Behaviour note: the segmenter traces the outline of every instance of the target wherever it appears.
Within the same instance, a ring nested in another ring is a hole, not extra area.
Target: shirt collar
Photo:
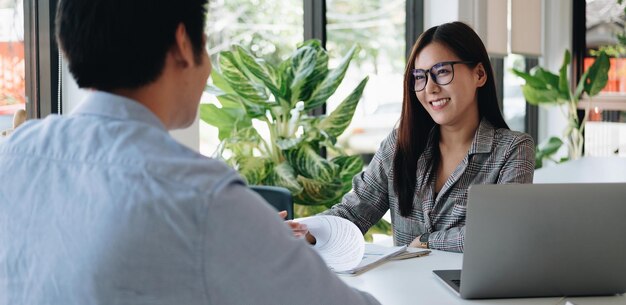
[[[469,150],[469,154],[484,153],[490,153],[492,148],[495,129],[487,119],[483,118],[480,123],[475,135],[472,143]]]
[[[156,115],[145,106],[134,100],[121,96],[101,91],[93,91],[72,111],[71,116],[78,115],[93,115],[111,118],[121,120],[126,120],[142,122],[153,126],[165,131],[166,129],[162,122],[158,119]]]

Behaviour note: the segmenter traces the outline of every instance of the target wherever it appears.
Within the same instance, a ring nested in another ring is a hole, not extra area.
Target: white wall
[[[466,23],[473,27],[473,28],[482,39],[485,40],[487,30],[486,26],[487,0],[424,0],[424,29],[444,23],[455,21],[461,21]]]
[[[63,59],[62,72],[62,95],[63,105],[62,114],[69,114],[85,97],[88,93],[88,91],[79,88],[71,75],[67,66],[67,62]],[[178,141],[196,151],[199,151],[199,114],[193,125],[185,129],[176,130],[169,133]]]
[[[557,72],[562,62],[565,49],[571,49],[572,41],[572,6],[571,1],[544,1],[544,17],[543,21],[544,27],[544,41],[543,56],[540,60],[540,65],[548,69],[553,72]],[[561,137],[563,130],[568,122],[557,107],[540,107],[539,115],[538,144],[552,136]]]

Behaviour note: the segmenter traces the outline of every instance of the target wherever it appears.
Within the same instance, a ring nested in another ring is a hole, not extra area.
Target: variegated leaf
[[[310,143],[306,143],[295,149],[284,152],[285,158],[298,174],[302,175],[308,178],[329,182],[334,180],[337,173],[337,166],[319,155],[318,151],[311,147]]]
[[[309,110],[314,109],[324,104],[327,100],[336,90],[342,81],[352,59],[358,48],[357,46],[353,46],[350,50],[344,57],[338,66],[327,74],[322,83],[317,86],[308,101],[305,101],[305,110]]]
[[[266,158],[260,157],[248,156],[239,160],[238,161],[238,171],[242,176],[246,178],[248,184],[254,185],[262,182],[268,174],[269,170],[271,170],[271,162]]]
[[[339,166],[339,177],[343,186],[343,193],[349,192],[352,188],[352,178],[359,173],[363,171],[364,164],[360,156],[339,156],[331,160],[331,161]]]
[[[315,205],[322,204],[329,207],[339,202],[344,193],[342,184],[338,180],[329,182],[322,181],[301,176],[297,176],[298,183],[303,186],[303,191],[294,197],[294,201],[299,204],[306,205]]]
[[[274,167],[269,174],[263,184],[266,185],[272,185],[281,186],[289,189],[292,195],[296,195],[302,192],[303,188],[297,181],[295,172],[293,168],[287,163],[283,162]]]
[[[327,52],[322,46],[320,40],[313,39],[313,40],[304,41],[303,45],[311,47],[315,49],[317,54],[316,59],[316,64],[313,73],[307,78],[305,87],[303,85],[300,95],[299,100],[306,101],[310,99],[313,92],[324,79],[325,79],[329,72],[328,67],[328,63],[329,57]]]
[[[269,89],[275,96],[280,95],[280,87],[279,80],[274,78],[276,74],[272,66],[266,63],[261,59],[257,59],[252,56],[248,51],[237,45],[237,51],[243,65]]]
[[[315,49],[310,47],[304,47],[297,50],[292,59],[291,70],[293,74],[293,79],[290,86],[291,96],[290,104],[292,108],[297,102],[301,100],[300,96],[304,86],[306,86],[308,78],[315,70],[317,53]]]
[[[235,92],[246,100],[256,103],[264,103],[269,99],[265,91],[257,87],[249,78],[248,79],[236,59],[235,55],[229,51],[225,51],[220,53],[219,59],[220,69],[225,80],[231,88],[236,88]]]
[[[318,127],[329,135],[336,138],[343,133],[350,123],[368,80],[368,76],[359,83],[359,84],[341,104],[327,117],[322,121]]]

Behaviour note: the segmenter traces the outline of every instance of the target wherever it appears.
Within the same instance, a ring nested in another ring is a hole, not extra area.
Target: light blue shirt
[[[0,146],[0,304],[339,304],[376,303],[371,296],[348,287],[330,271],[305,242],[295,239],[273,210],[257,195],[248,189],[237,173],[221,162],[203,156],[176,142],[153,113],[137,102],[104,92],[93,92],[71,115],[28,121]]]

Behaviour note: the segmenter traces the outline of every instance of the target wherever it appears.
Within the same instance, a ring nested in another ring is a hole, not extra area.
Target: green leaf
[[[594,96],[598,94],[606,85],[608,81],[608,73],[610,66],[610,62],[608,56],[602,51],[588,70],[589,72],[587,80],[585,82],[585,87],[584,91],[590,96]]]
[[[311,99],[305,102],[305,110],[309,110],[314,109],[324,104],[327,100],[336,90],[342,81],[349,66],[350,62],[357,51],[358,48],[355,44],[344,57],[340,63],[336,68],[331,70],[321,83],[315,89],[311,95]]]
[[[539,144],[538,150],[541,151],[544,156],[550,156],[557,152],[563,144],[562,140],[560,138],[556,137],[550,137],[547,142],[545,142],[540,145]]]
[[[366,84],[367,84],[369,78],[365,77],[359,84],[350,94],[330,115],[321,121],[319,128],[324,131],[329,135],[336,138],[343,133],[350,123],[362,94]]]
[[[353,176],[363,171],[364,164],[360,156],[347,156],[339,156],[332,159],[331,162],[338,165],[339,169],[339,175],[340,179],[345,180],[352,181]]]
[[[352,189],[352,180],[354,176],[362,171],[364,166],[363,162],[360,156],[338,156],[330,161],[339,166],[339,179],[342,181],[343,187],[342,191],[344,194],[348,192]]]
[[[296,195],[302,192],[303,188],[297,181],[294,169],[287,163],[283,162],[273,168],[267,177],[263,184],[268,185],[273,185],[285,187],[291,191],[292,195]]]
[[[527,86],[530,86],[536,88],[546,88],[546,86],[545,82],[541,79],[525,72],[515,69],[511,69],[511,72],[525,80]]]
[[[532,69],[531,73],[538,79],[544,83],[541,87],[536,87],[538,88],[559,89],[559,76],[548,71],[539,66],[537,66]]]
[[[222,141],[225,150],[230,150],[233,156],[232,156],[227,160],[233,160],[236,168],[243,159],[254,155],[255,148],[258,148],[262,140],[256,129],[251,126],[246,127],[238,127],[234,128],[230,136]]]
[[[276,73],[271,65],[267,64],[261,59],[254,58],[248,51],[239,46],[236,47],[236,48],[243,65],[256,77],[276,96],[280,96],[280,80],[276,78]]]
[[[310,143],[304,143],[299,148],[290,150],[284,152],[284,156],[291,166],[301,175],[316,180],[328,182],[332,181],[336,178],[337,166],[319,155],[318,151],[313,148]]]
[[[300,143],[302,142],[302,138],[289,138],[279,137],[276,142],[276,145],[282,150],[289,150],[295,147]]]
[[[235,55],[229,51],[223,51],[225,52],[220,52],[219,61],[221,71],[225,81],[226,81],[231,88],[236,88],[234,92],[245,99],[254,103],[265,103],[268,99],[268,97],[264,90],[258,88],[245,74],[236,59]]]
[[[238,162],[238,172],[246,179],[248,184],[255,185],[261,183],[265,178],[271,170],[271,161],[263,157],[258,157],[250,156],[245,158],[241,158]]]
[[[278,76],[280,79],[280,96],[286,105],[290,105],[291,97],[291,93],[290,86],[293,81],[294,76],[291,65],[291,57],[281,63],[278,68]]]
[[[584,92],[585,86],[587,82],[586,81],[588,77],[589,73],[589,70],[588,70],[584,72],[579,81],[576,89],[575,94],[576,100],[580,100],[580,98],[583,92]]]
[[[227,94],[224,91],[218,87],[212,84],[207,84],[205,87],[205,92],[215,96],[219,96]]]
[[[248,117],[248,119],[257,118],[261,117],[265,115],[266,109],[269,105],[263,104],[252,103],[233,93],[224,93],[220,95],[216,95],[216,97],[220,103],[223,109],[224,108],[240,109],[244,110],[244,115]],[[214,89],[212,92],[216,92]]]
[[[564,102],[559,99],[559,93],[556,88],[551,90],[549,89],[540,89],[532,87],[528,85],[524,85],[522,88],[522,92],[525,98],[529,103],[533,105],[546,104],[558,104]]]
[[[211,74],[211,80],[214,87],[219,88],[219,90],[225,93],[236,93],[224,78],[222,74],[217,70],[219,69],[212,69]]]
[[[330,207],[338,202],[343,195],[343,189],[342,184],[338,181],[327,182],[301,176],[297,176],[298,183],[303,186],[303,191],[294,197],[295,202],[302,205],[313,205],[322,204]]]
[[[293,79],[290,86],[291,96],[290,106],[294,107],[296,103],[301,100],[301,92],[304,91],[304,86],[306,85],[309,78],[315,70],[317,57],[317,52],[314,48],[308,47],[305,47],[298,49],[292,58],[291,70],[293,74]]]
[[[210,125],[217,127],[219,130],[219,139],[222,140],[231,136],[233,130],[237,128],[241,128],[249,126],[252,126],[252,122],[247,117],[243,109],[239,108],[219,108],[215,105],[211,104],[200,104],[200,119]]]
[[[549,159],[560,149],[563,144],[562,140],[557,137],[551,137],[546,141],[537,146],[535,156],[535,169],[543,167],[543,159]]]
[[[559,80],[558,87],[559,93],[565,98],[563,99],[569,100],[571,92],[569,86],[569,82],[567,72],[567,68],[570,64],[571,58],[569,50],[565,50],[564,57],[561,67],[559,71]]]
[[[310,99],[313,92],[321,82],[325,79],[329,72],[328,67],[328,63],[329,57],[326,50],[322,46],[320,41],[316,39],[306,41],[301,45],[308,46],[316,50],[316,64],[313,71],[306,80],[305,84],[301,89],[300,96],[299,100],[305,101]]]

